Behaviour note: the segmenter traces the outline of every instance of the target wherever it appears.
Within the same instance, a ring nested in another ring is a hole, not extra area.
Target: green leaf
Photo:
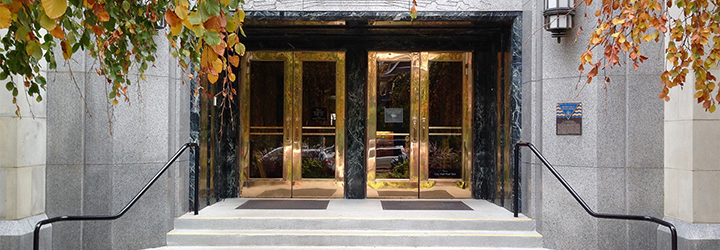
[[[37,102],[41,102],[43,99],[41,95],[38,95],[38,97],[36,99]]]
[[[127,1],[123,1],[122,6],[123,10],[128,11],[129,8],[130,10],[130,6],[131,7],[129,2]]]
[[[18,94],[18,90],[19,89],[15,88],[12,90],[12,94],[13,96],[17,96]]]
[[[213,45],[217,45],[221,43],[221,39],[220,34],[214,31],[209,31],[209,30],[205,32],[205,34],[204,38],[207,44],[212,46]]]
[[[5,71],[1,71],[3,72],[0,72],[0,80],[4,80],[7,79],[8,75],[9,74]],[[7,89],[10,90],[12,89]]]
[[[220,7],[217,1],[205,1],[204,4],[208,14],[214,16],[216,16],[220,14]]]
[[[15,88],[13,82],[7,82],[6,85],[6,89],[9,91],[11,91]]]
[[[116,93],[114,90],[110,92],[108,96],[111,100],[112,99],[116,97]]]

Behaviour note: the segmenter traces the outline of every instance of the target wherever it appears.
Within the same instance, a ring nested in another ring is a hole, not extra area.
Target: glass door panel
[[[241,127],[242,135],[240,143],[241,183],[241,197],[343,197],[342,180],[344,149],[344,142],[344,69],[344,53],[335,52],[248,52],[243,62],[240,95],[242,101],[241,110]]]
[[[368,156],[367,163],[368,185],[368,198],[469,198],[470,158],[470,111],[469,66],[470,53],[433,53],[423,52],[405,53],[369,52],[368,111]]]
[[[294,148],[294,152],[300,152],[300,156],[296,155],[294,170],[296,174],[293,183],[293,197],[332,197],[339,198],[343,197],[344,143],[344,54],[328,52],[305,52],[296,54],[295,60],[297,104],[298,109],[296,118],[299,122],[295,125],[298,130],[298,148]]]

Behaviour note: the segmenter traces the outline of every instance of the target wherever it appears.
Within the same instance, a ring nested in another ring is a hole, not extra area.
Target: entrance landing
[[[175,219],[175,229],[167,234],[167,249],[206,249],[211,246],[231,249],[437,249],[536,249],[542,247],[542,236],[535,231],[535,221],[524,216],[515,219],[512,213],[487,201],[467,199],[439,200],[319,199],[308,199],[304,203],[302,199],[258,199],[238,198],[225,200],[200,210],[199,215],[187,214]],[[383,209],[383,202],[402,201],[403,205]],[[238,208],[249,202],[258,209]],[[266,204],[256,201],[273,201]]]
[[[301,199],[315,201],[328,201],[326,209],[292,209],[278,207],[274,209],[236,209],[249,201],[280,201],[287,200],[292,201],[298,199],[261,199],[235,198],[222,201],[201,210],[197,216],[190,213],[181,216],[177,221],[229,218],[292,218],[323,219],[332,218],[355,219],[379,219],[402,218],[408,220],[425,220],[434,219],[510,221],[532,221],[521,213],[518,218],[513,217],[513,213],[503,208],[484,200],[464,199],[438,200],[414,200],[425,202],[455,202],[460,201],[473,210],[445,210],[441,209],[415,210],[383,210],[382,201],[394,201],[413,202],[406,199],[397,200],[373,199]]]

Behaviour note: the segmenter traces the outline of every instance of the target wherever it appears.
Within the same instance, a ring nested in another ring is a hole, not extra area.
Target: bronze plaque
[[[556,135],[582,135],[582,104],[579,102],[572,102],[568,103],[558,103],[556,107]]]

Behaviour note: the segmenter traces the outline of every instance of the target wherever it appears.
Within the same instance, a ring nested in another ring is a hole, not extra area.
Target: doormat
[[[327,208],[329,201],[327,200],[249,200],[244,203],[235,209],[286,209],[309,210],[324,210]]]
[[[377,191],[379,196],[384,197],[392,198],[393,197],[413,197],[417,198],[418,194],[417,190],[413,191],[406,191],[392,190],[382,191]],[[433,190],[431,191],[422,191],[420,197],[421,198],[444,199],[450,199],[455,198],[451,194],[444,190]]]
[[[470,210],[474,210],[461,201],[381,201],[382,206],[384,210]]]

